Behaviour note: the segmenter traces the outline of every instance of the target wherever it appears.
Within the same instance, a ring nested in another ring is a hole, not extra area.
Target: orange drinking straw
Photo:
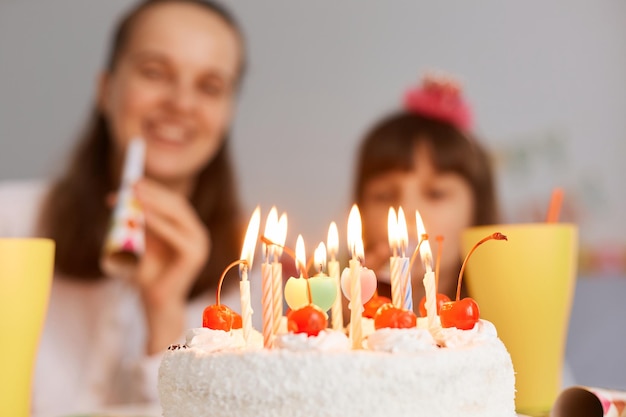
[[[561,209],[563,198],[563,188],[557,187],[553,189],[550,201],[547,215],[546,222],[550,223],[554,223],[558,221]]]

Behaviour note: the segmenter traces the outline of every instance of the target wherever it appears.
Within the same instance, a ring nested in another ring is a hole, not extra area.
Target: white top
[[[110,279],[95,283],[73,281],[54,275],[47,316],[41,340],[35,372],[32,402],[32,415],[38,417],[56,416],[104,409],[113,405],[145,403],[158,404],[157,389],[157,374],[162,355],[146,356],[144,352],[146,335],[141,303],[138,292],[129,284],[122,280]],[[42,199],[48,187],[44,183],[31,181],[0,184],[0,237],[25,237],[34,236],[34,226]],[[194,299],[189,305],[186,328],[200,327],[203,308],[214,302],[213,294]],[[223,302],[235,310],[240,310],[238,290],[223,295]],[[184,334],[179,341],[184,343]]]

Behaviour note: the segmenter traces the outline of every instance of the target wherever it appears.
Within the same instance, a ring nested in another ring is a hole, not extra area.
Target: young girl
[[[428,234],[433,256],[437,256],[438,247],[436,237],[443,236],[440,267],[439,291],[452,298],[455,294],[461,261],[460,232],[470,225],[497,223],[497,209],[492,173],[487,155],[472,131],[470,109],[463,99],[459,85],[450,79],[426,77],[421,85],[406,94],[403,109],[388,116],[374,126],[365,136],[358,155],[355,190],[355,200],[360,208],[362,215],[366,265],[376,271],[380,281],[379,294],[389,296],[389,264],[390,251],[387,229],[388,209],[402,207],[406,215],[410,246],[407,257],[411,255],[418,241],[415,223],[415,209],[419,210]],[[424,269],[418,256],[412,271],[412,286],[415,311],[424,293],[422,282]]]
[[[206,0],[149,0],[139,3],[123,17],[115,31],[108,60],[97,89],[97,98],[91,119],[64,173],[51,184],[11,184],[0,188],[0,232],[6,236],[49,236],[56,241],[56,270],[36,367],[32,414],[61,415],[98,410],[113,404],[157,402],[156,381],[160,355],[170,344],[180,342],[186,328],[199,326],[203,307],[211,303],[219,275],[228,263],[239,258],[244,233],[227,140],[237,93],[245,67],[244,39],[236,21],[223,7]],[[100,259],[112,209],[109,198],[119,189],[123,158],[130,139],[140,136],[146,143],[145,175],[133,186],[145,214],[146,250],[131,281],[102,275]]]

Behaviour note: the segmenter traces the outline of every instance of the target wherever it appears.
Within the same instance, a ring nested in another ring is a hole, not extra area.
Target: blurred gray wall
[[[626,194],[623,189],[626,167],[626,2],[619,0],[485,1],[345,0],[341,1],[233,0],[227,2],[240,18],[248,39],[251,63],[234,130],[235,155],[244,201],[250,210],[259,203],[266,214],[272,204],[289,214],[289,244],[294,245],[297,234],[302,232],[310,250],[325,238],[329,222],[335,220],[343,234],[351,201],[353,158],[359,138],[376,119],[399,106],[401,94],[427,70],[441,70],[459,75],[474,106],[480,136],[499,158],[499,188],[510,220],[524,220],[525,213],[543,209],[552,186],[563,185],[574,203],[569,215],[580,222],[583,240],[590,245],[626,241]],[[92,1],[78,0],[0,0],[0,180],[41,177],[56,173],[87,115],[113,20],[132,2],[125,0]],[[610,379],[605,372],[594,376],[593,366],[582,383],[626,385],[624,376]],[[590,305],[592,295],[578,294],[577,305]],[[626,351],[623,337],[612,350]],[[592,303],[590,309],[600,312],[603,307]],[[624,358],[620,372],[626,374]],[[538,207],[526,206],[531,199]]]

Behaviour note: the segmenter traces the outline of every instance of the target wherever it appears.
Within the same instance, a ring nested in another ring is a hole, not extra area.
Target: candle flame
[[[248,269],[251,269],[253,261],[260,225],[260,208],[261,207],[257,206],[253,213],[249,222],[248,228],[245,237],[241,254],[240,260],[245,261]]]
[[[276,241],[277,236],[278,220],[277,210],[275,206],[273,206],[268,214],[265,225],[264,236],[273,241]],[[275,253],[276,249],[274,245],[270,245],[269,249],[267,244],[263,241],[262,246],[264,256],[268,259]]]
[[[420,256],[423,263],[426,267],[432,269],[432,253],[430,245],[428,240],[423,240],[420,247]],[[422,236],[427,234],[422,218],[418,210],[416,210],[416,226],[418,237],[421,241],[423,238]]]
[[[337,225],[334,221],[330,224],[328,232],[327,245],[328,251],[332,259],[334,259],[338,252],[339,244],[338,229]]]
[[[398,211],[398,216],[397,239],[397,245],[399,246],[402,256],[406,256],[406,250],[408,246],[408,233],[405,215],[401,206]]]
[[[427,268],[430,267],[431,271],[432,269],[432,263],[433,263],[431,247],[429,242],[428,240],[424,240],[421,245],[420,250],[420,256],[422,261]]]
[[[318,272],[322,272],[325,269],[327,261],[327,255],[326,246],[324,242],[320,242],[314,253],[314,258],[315,264],[318,269]]]
[[[282,213],[278,221],[278,227],[275,238],[274,242],[278,244],[276,251],[276,255],[279,259],[282,255],[283,251],[283,247],[285,243],[286,239],[288,226],[287,215],[286,213]]]
[[[357,205],[355,203],[351,208],[348,220],[347,235],[348,245],[353,259],[361,256],[362,259],[363,253],[362,228],[360,213]],[[360,246],[361,253],[358,252]]]
[[[303,238],[300,233],[297,238],[295,251],[296,253],[296,268],[300,275],[304,274],[303,270],[306,266],[306,255],[304,242]]]
[[[390,207],[388,213],[388,239],[390,247],[395,257],[397,255],[398,241],[398,220],[395,209],[392,207]]]
[[[356,242],[355,250],[356,258],[360,260],[361,260],[362,263],[364,260],[364,246],[363,241],[364,240],[360,239]]]

